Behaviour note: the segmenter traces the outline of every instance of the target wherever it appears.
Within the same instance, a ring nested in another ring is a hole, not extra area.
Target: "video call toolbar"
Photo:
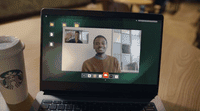
[[[107,72],[102,73],[104,74],[100,74],[86,73],[81,73],[81,78],[90,78],[103,79],[119,79],[119,75],[115,74],[110,74]]]

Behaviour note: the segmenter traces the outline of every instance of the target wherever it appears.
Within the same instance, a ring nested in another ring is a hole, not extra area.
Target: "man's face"
[[[98,54],[102,54],[106,52],[107,46],[107,44],[105,39],[101,37],[95,39],[93,47]]]

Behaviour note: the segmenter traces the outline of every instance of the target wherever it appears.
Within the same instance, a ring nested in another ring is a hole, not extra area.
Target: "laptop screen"
[[[120,84],[135,84],[156,85],[158,82],[160,67],[160,59],[162,36],[162,20],[158,19],[139,17],[134,15],[134,17],[127,16],[126,14],[117,16],[85,16],[87,15],[59,14],[43,13],[41,18],[42,22],[41,45],[42,46],[41,53],[41,77],[42,81],[68,82],[89,83],[97,83]]]

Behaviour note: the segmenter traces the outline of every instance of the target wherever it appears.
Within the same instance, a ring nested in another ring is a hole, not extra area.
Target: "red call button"
[[[103,78],[108,78],[109,77],[109,73],[107,72],[103,72]]]

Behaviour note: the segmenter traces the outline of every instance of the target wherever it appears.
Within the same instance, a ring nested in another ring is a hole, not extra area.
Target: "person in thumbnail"
[[[105,54],[107,47],[107,41],[105,37],[101,35],[97,35],[93,41],[93,49],[95,49],[96,53],[97,54],[93,57],[85,61],[84,62],[82,66],[82,72],[106,72],[119,73],[121,72],[119,64],[117,59],[116,58]]]
[[[70,40],[66,42],[68,43],[84,43],[80,40],[79,39],[79,31],[75,31],[75,38],[74,39],[70,39]],[[72,37],[72,34],[71,35]]]

